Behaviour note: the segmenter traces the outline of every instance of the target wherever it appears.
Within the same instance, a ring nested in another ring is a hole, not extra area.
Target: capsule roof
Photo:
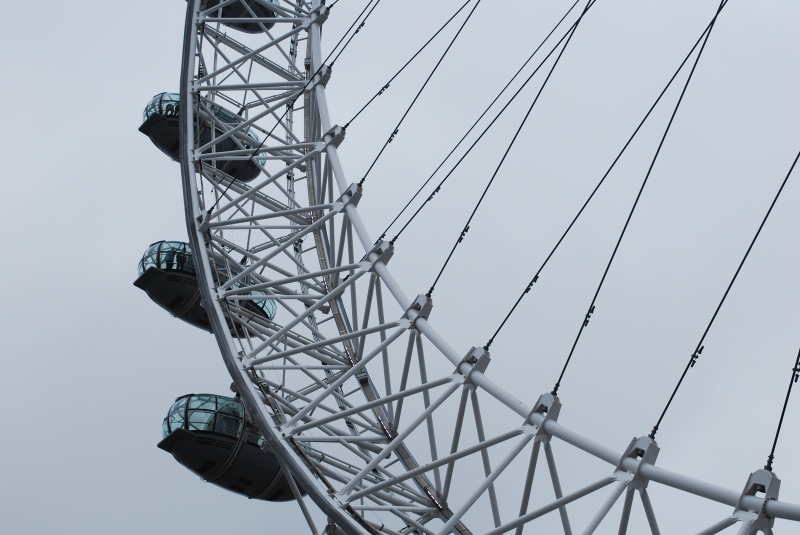
[[[139,280],[143,280],[143,276],[149,269],[156,269],[167,272],[179,272],[196,278],[196,269],[191,248],[188,243],[176,241],[158,241],[148,247],[138,265]],[[274,301],[268,298],[268,294],[254,289],[250,294],[265,297],[261,299],[255,299],[247,302],[261,310],[268,319],[274,318],[277,311],[277,307]],[[212,275],[215,279],[220,278],[227,281],[230,276],[237,276],[237,270],[230,268],[227,261],[223,258],[215,258],[215,266]],[[235,283],[236,288],[241,287],[241,283]]]
[[[179,117],[179,109],[180,95],[177,93],[169,93],[165,92],[155,95],[147,105],[143,112],[142,121],[144,122],[153,115],[158,114],[170,117]]]
[[[211,16],[219,16],[223,18],[238,19],[245,19],[254,17],[261,18],[276,18],[279,14],[267,7],[270,4],[278,6],[278,0],[241,0],[231,3],[229,3],[220,9],[209,12]],[[252,22],[224,22],[225,25],[243,32],[253,34],[262,33],[264,29],[268,30],[275,26],[273,22],[260,23]],[[221,3],[220,0],[206,0],[203,5],[203,9],[210,10]]]
[[[139,276],[143,275],[149,268],[156,268],[167,271],[178,271],[190,274],[195,274],[195,270],[192,252],[188,243],[173,241],[160,241],[152,244],[148,247],[138,265],[138,272]]]
[[[179,93],[164,92],[156,95],[149,101],[144,110],[142,116],[142,122],[145,123],[148,119],[154,115],[159,115],[167,117],[180,117],[180,97]],[[235,126],[245,121],[245,118],[233,112],[206,98],[201,99],[202,104],[213,111],[214,118],[229,126]],[[259,142],[259,136],[252,128],[248,127],[243,130],[243,133]]]
[[[190,431],[211,433],[235,438],[239,438],[244,427],[244,411],[242,403],[237,399],[223,396],[208,394],[190,394],[176,399],[163,422],[163,437],[165,438],[178,429],[182,429]],[[251,427],[246,441],[259,446],[264,442],[264,438],[256,429]]]

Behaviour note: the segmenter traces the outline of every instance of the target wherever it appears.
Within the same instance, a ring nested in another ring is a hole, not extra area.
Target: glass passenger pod
[[[269,7],[269,4],[278,5],[278,0],[239,0],[224,6],[219,10],[210,12],[208,16],[232,19],[237,18],[275,18],[279,15]],[[272,28],[275,23],[261,23],[236,22],[232,23],[222,23],[227,26],[246,33],[256,34]],[[220,0],[207,0],[202,4],[202,9],[209,10],[220,4]]]
[[[143,122],[138,131],[148,136],[155,146],[175,161],[179,160],[180,142],[180,98],[178,93],[160,93],[152,98],[143,112]],[[228,129],[237,126],[246,120],[242,117],[212,102],[204,101],[204,105],[213,111],[213,119],[210,114],[200,113],[198,121],[198,146],[204,145],[212,141],[212,121],[216,138],[221,135]],[[262,167],[267,160],[262,154],[254,159],[223,159],[203,160],[207,164],[239,181],[248,182],[260,175],[259,163]],[[226,152],[245,149],[254,149],[260,147],[259,137],[253,129],[248,127],[240,133],[224,139],[202,153],[207,154],[214,152]]]
[[[151,244],[145,252],[138,266],[139,276],[133,284],[145,292],[153,301],[174,316],[198,328],[211,332],[211,327],[206,310],[202,305],[193,255],[188,243],[174,241],[161,241]],[[252,291],[251,295],[265,298],[239,302],[241,307],[268,320],[274,319],[277,305],[264,292]],[[215,282],[220,283],[219,279],[228,280],[231,275],[235,276],[236,272],[228,269],[226,263],[217,259],[214,272]],[[229,325],[236,336],[243,335],[236,329]]]
[[[257,428],[248,423],[242,403],[238,399],[208,394],[190,394],[176,399],[163,422],[163,439],[157,446],[171,454],[178,462],[205,480],[233,492],[252,498],[273,501],[287,501],[295,498],[274,454]]]

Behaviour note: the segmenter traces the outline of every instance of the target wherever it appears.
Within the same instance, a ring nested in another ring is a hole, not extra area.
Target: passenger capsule
[[[178,93],[162,93],[155,96],[148,104],[143,113],[143,122],[138,131],[148,136],[156,147],[174,160],[179,160],[180,148],[180,98]],[[197,137],[198,149],[211,141],[212,124],[217,138],[246,120],[242,117],[214,103],[203,100],[200,105],[200,111],[198,115],[198,126],[199,132]],[[221,159],[204,159],[203,163],[237,180],[248,183],[260,174],[259,163],[263,166],[266,160],[263,156],[252,158],[246,153],[233,158]],[[252,128],[248,127],[220,141],[213,146],[204,150],[202,154],[220,153],[258,148],[260,144],[258,136]]]
[[[163,440],[158,443],[158,447],[172,454],[178,462],[206,481],[249,498],[271,501],[286,501],[294,499],[291,488],[273,451],[266,443],[259,430],[248,422],[241,402],[235,398],[205,394],[190,394],[176,399],[163,422]]]
[[[175,317],[204,330],[211,332],[211,327],[206,310],[202,304],[194,260],[189,244],[175,241],[159,241],[151,245],[145,252],[138,266],[139,276],[133,285],[145,291],[152,300]],[[249,293],[259,297],[263,295],[265,299],[242,300],[240,306],[250,312],[268,320],[275,316],[276,306],[273,300],[268,299],[266,293],[255,291]],[[236,277],[237,271],[229,268],[224,260],[216,259],[213,274],[216,282],[229,280],[229,273]],[[243,336],[242,328],[234,329],[228,324],[235,336]]]
[[[208,12],[208,16],[213,17],[220,17],[225,19],[258,18],[276,18],[277,14],[272,10],[264,5],[268,3],[278,6],[278,0],[237,0],[236,2],[230,3],[220,10]],[[246,33],[256,34],[270,29],[275,25],[271,22],[266,23],[230,22],[222,22],[227,26]],[[208,11],[220,4],[220,0],[206,0],[201,8]]]

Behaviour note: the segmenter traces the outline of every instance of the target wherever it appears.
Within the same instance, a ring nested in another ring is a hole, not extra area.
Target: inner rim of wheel
[[[393,252],[390,243],[373,242],[359,216],[360,187],[347,181],[338,152],[345,130],[331,123],[325,87],[332,75],[321,53],[321,29],[330,11],[317,0],[309,10],[286,3],[258,3],[261,8],[225,18],[225,3],[191,0],[187,12],[180,94],[180,118],[181,146],[180,156],[189,239],[196,256],[201,293],[220,351],[248,411],[283,464],[321,510],[347,533],[400,533],[414,530],[427,533],[500,533],[517,528],[547,512],[559,509],[565,532],[570,532],[566,504],[614,483],[609,508],[627,489],[626,508],[635,489],[640,492],[649,520],[653,513],[645,488],[649,480],[735,507],[743,513],[800,519],[800,507],[727,490],[655,467],[658,446],[646,437],[633,440],[626,452],[615,452],[561,426],[557,421],[560,401],[545,393],[531,408],[486,378],[489,352],[476,347],[463,354],[453,349],[428,322],[432,302],[424,295],[409,299],[386,268]],[[556,499],[543,508],[529,510],[530,485],[539,449],[543,444],[552,475],[556,465],[550,443],[553,436],[614,466],[612,475],[564,497],[556,474],[552,476]],[[520,514],[501,520],[495,489],[518,463],[523,467]],[[486,437],[477,393],[511,415],[504,433]],[[434,419],[448,407],[456,414],[449,453],[438,451]],[[471,404],[477,441],[459,448],[467,404]],[[453,488],[468,459],[484,476],[466,479],[471,488]],[[278,310],[272,317],[254,312],[244,302],[271,300]],[[294,131],[299,106],[303,110],[302,137]],[[225,30],[233,24],[247,24],[248,35]],[[298,57],[300,35],[307,35],[306,57]],[[437,351],[436,360],[425,361],[425,349]],[[412,376],[408,369],[415,358],[420,372]],[[382,302],[387,289],[395,303]],[[354,251],[357,239],[365,254]],[[472,522],[482,514],[489,522]],[[380,388],[372,379],[384,376]],[[602,521],[608,508],[592,521]]]

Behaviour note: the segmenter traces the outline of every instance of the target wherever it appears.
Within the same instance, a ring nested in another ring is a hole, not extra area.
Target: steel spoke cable
[[[390,86],[390,85],[418,56],[456,17],[469,3],[472,0],[467,0],[421,47],[381,88],[348,122],[344,125],[344,129],[348,128],[353,121],[374,101],[386,91]]]
[[[403,232],[407,229],[410,224],[422,210],[433,198],[440,190],[444,184],[497,121],[531,80],[539,71],[544,64],[570,34],[577,24],[573,23],[532,72],[515,92],[501,109],[473,142],[445,176],[438,184],[429,197],[421,204],[391,241],[390,243],[394,244]],[[591,0],[586,11],[597,3],[597,0]],[[428,180],[432,178],[433,174]]]
[[[401,125],[410,112],[416,102],[439,67],[466,25],[469,21],[482,0],[478,0],[471,10],[455,35],[439,59],[412,101],[407,108],[399,121],[372,162],[364,175],[357,185],[362,186],[367,177],[388,146],[397,134]]]
[[[711,26],[710,22],[682,61],[636,128],[578,211],[527,285],[487,343],[484,347],[487,351],[523,299],[530,291],[539,278],[543,270],[582,214],[594,196],[603,184],[657,106],[703,39]]]
[[[541,48],[549,38],[566,18],[572,10],[581,0],[576,0],[569,9],[547,35],[507,83],[495,97],[447,155],[436,168],[412,197],[382,233],[379,239],[383,239],[394,224],[419,195],[438,172],[455,152],[467,137],[494,105]]]
[[[591,4],[587,2],[587,5],[570,32],[568,37],[552,65],[546,77],[508,145],[504,153],[469,217],[464,227],[449,253],[437,275],[432,285],[426,295],[430,297],[453,255],[455,251],[464,239],[470,227],[471,222],[478,210],[518,137],[539,99],[543,91],[560,61],[577,29],[578,25]]]
[[[696,362],[704,349],[703,343],[740,272],[773,209],[796,165],[800,157],[800,152],[798,152],[778,191],[772,201],[767,211],[725,291],[711,318],[687,364],[657,422],[653,428],[649,436],[654,438],[662,421],[671,405],[690,368],[694,367]]]
[[[305,92],[309,85],[328,63],[326,62],[331,58],[338,47],[374,1],[374,5],[364,18],[356,31],[338,52],[334,61],[340,56],[351,42],[353,37],[358,33],[381,0],[371,0],[356,18],[342,37],[318,68],[308,79],[298,93],[301,94]],[[232,177],[222,194],[206,212],[210,214],[227,192],[233,183],[244,169],[247,164],[253,160],[255,156],[272,134],[293,107],[296,101],[296,97],[288,103],[284,112],[278,119],[272,128],[253,152],[250,157]],[[204,32],[205,23],[200,31]],[[329,10],[334,7],[330,5]],[[334,66],[332,61],[330,67]]]
[[[627,217],[624,225],[595,292],[588,310],[584,318],[556,383],[551,393],[556,396],[561,382],[583,332],[588,325],[591,317],[594,312],[597,299],[621,244],[637,206],[657,160],[688,88],[720,12],[728,0],[722,0],[709,26],[686,81],[653,157]]]
[[[373,1],[375,1],[375,3],[361,22],[356,30],[349,38],[342,48],[331,61],[330,66],[332,68],[335,62],[353,39],[361,30],[365,25],[367,20],[378,5],[381,0],[370,0],[370,1],[354,22],[348,29],[332,50],[328,57],[323,63],[324,65],[336,49],[342,42],[347,35],[352,29]]]
[[[783,407],[777,428],[770,455],[768,457],[768,461],[764,468],[765,470],[772,471],[772,464],[774,459],[774,455],[782,425],[785,415],[791,393],[794,382],[795,384],[800,378],[800,352],[799,350],[796,360],[794,368],[793,368],[788,388]]]

